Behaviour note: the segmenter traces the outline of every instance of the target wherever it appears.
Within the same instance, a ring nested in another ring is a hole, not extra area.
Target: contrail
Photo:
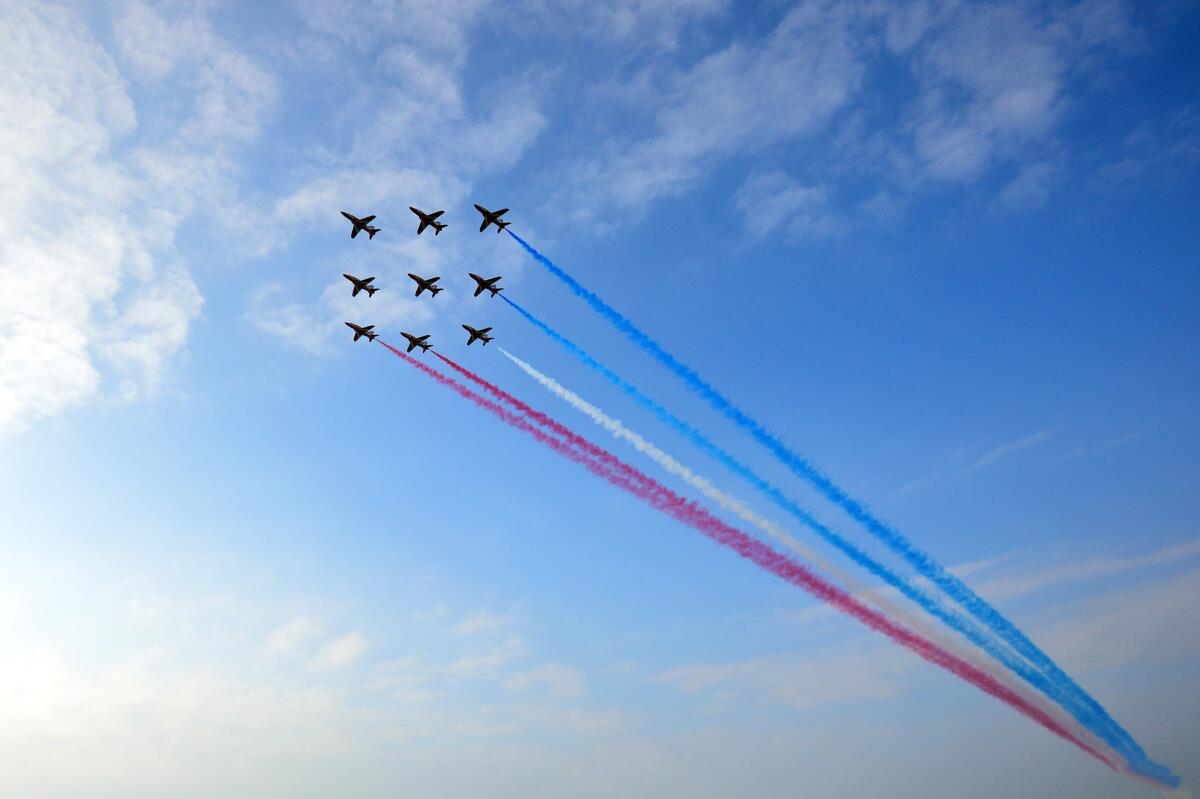
[[[813,465],[790,449],[777,438],[698,376],[696,372],[680,362],[630,321],[511,230],[507,233],[537,261],[625,335],[681,379],[689,388],[766,448],[795,474],[806,481],[909,563],[920,573],[997,634],[1018,652],[1043,671],[1099,722],[1096,731],[1127,758],[1134,770],[1173,787],[1180,784],[1180,779],[1166,766],[1151,760],[1133,738],[1108,712],[1009,620],[929,555],[917,547],[898,531],[877,518],[860,502],[849,495]]]
[[[1054,734],[1072,743],[1114,770],[1119,768],[1102,754],[1065,728],[1049,715],[989,675],[866,606],[849,594],[815,575],[802,565],[728,524],[608,453],[604,461],[549,435],[534,435],[538,440],[597,475],[641,498],[649,504],[768,571],[834,606],[870,628],[887,636],[924,659],[953,673],[1029,717]],[[434,379],[522,430],[531,433],[536,429],[470,389],[380,340],[388,350]],[[587,441],[589,451],[607,451]],[[625,474],[637,475],[637,480],[622,479]],[[574,433],[572,438],[588,441]],[[486,383],[482,378],[474,376],[477,382]]]
[[[883,612],[901,621],[942,648],[952,652],[1019,692],[1029,701],[1039,701],[1032,693],[1026,694],[1022,684],[1009,684],[1010,674],[996,668],[993,662],[975,656],[975,650],[960,651],[957,642],[928,627],[923,620],[859,585],[855,579],[824,559],[778,525],[757,513],[743,502],[727,494],[640,435],[520,358],[500,346],[499,351],[528,375],[552,393],[586,415],[594,422],[618,438],[627,441],[636,449],[743,521],[755,527],[834,577],[861,598],[865,598]],[[1050,705],[1049,709],[1061,723],[1071,726],[1076,735],[1084,736],[1095,747],[1107,747],[1074,719],[1062,713],[1057,705]]]
[[[1055,702],[1087,729],[1100,736],[1128,760],[1130,756],[1113,742],[1110,730],[1107,735],[1102,721],[1085,706],[1081,706],[1063,687],[1011,651],[1007,645],[989,635],[969,618],[946,606],[933,596],[875,559],[811,515],[778,489],[692,427],[603,365],[581,348],[508,297],[501,295],[502,299],[532,324],[653,413],[662,421],[685,436],[694,444],[761,491],[777,505],[847,556],[911,600],[999,662],[1011,672]]]

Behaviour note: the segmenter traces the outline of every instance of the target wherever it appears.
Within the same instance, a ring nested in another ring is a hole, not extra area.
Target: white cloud
[[[510,626],[515,618],[515,608],[502,614],[498,614],[487,611],[479,611],[464,618],[451,629],[457,635],[469,636],[484,633],[492,633]]]
[[[330,641],[320,650],[312,661],[312,666],[318,670],[331,670],[350,665],[359,660],[366,652],[368,648],[368,643],[365,637],[359,632],[351,632]]]
[[[1002,459],[1037,445],[1044,441],[1050,434],[1044,430],[1040,430],[1016,440],[999,445],[984,453],[966,468],[965,472],[971,472],[993,464]]]
[[[6,185],[6,200],[0,212],[0,432],[19,428],[35,418],[54,415],[99,393],[107,373],[118,379],[117,396],[131,398],[156,390],[168,360],[183,347],[191,320],[200,312],[201,298],[184,264],[170,252],[172,224],[169,215],[156,210],[130,170],[113,155],[113,145],[136,128],[136,117],[123,80],[111,59],[78,21],[63,9],[8,6],[0,10],[0,104],[7,112],[0,140],[0,181]]]
[[[997,158],[1020,159],[1025,145],[1048,137],[1065,111],[1068,82],[1086,69],[1097,48],[1121,49],[1136,35],[1124,4],[1105,0],[1072,5],[1063,16],[1050,13],[1031,4],[941,3],[927,4],[902,37],[910,50],[922,91],[908,123],[920,169],[935,179],[962,181],[976,180]]]
[[[272,630],[267,636],[264,643],[264,651],[269,655],[276,656],[291,653],[300,645],[311,638],[317,631],[316,625],[306,617],[298,617]]]
[[[743,183],[735,196],[735,205],[744,216],[747,229],[752,236],[760,237],[779,227],[796,237],[817,237],[831,235],[844,229],[842,223],[830,209],[826,189],[818,186],[806,186],[785,173],[774,171],[750,176]]]
[[[1049,198],[1056,173],[1054,166],[1045,162],[1034,162],[1022,166],[1016,176],[1002,187],[992,206],[993,211],[1007,212],[1040,208],[1045,205]]]
[[[577,669],[557,663],[549,663],[540,667],[515,674],[505,682],[506,687],[515,691],[529,691],[539,688],[558,698],[573,698],[582,695],[585,690],[585,683],[581,672]]]
[[[676,667],[654,676],[652,682],[671,686],[688,693],[703,693],[735,701],[748,698],[757,703],[781,703],[794,708],[806,708],[825,703],[856,702],[889,698],[903,690],[903,677],[918,660],[897,648],[870,643],[860,649],[821,653],[816,656],[776,656],[722,663],[700,663]]]
[[[752,151],[820,130],[849,100],[862,78],[864,67],[859,58],[850,16],[821,3],[800,3],[788,13],[760,47],[738,42],[663,80],[655,99],[655,134],[638,142],[614,142],[604,155],[574,168],[573,190],[579,215],[589,216],[610,205],[637,213],[657,198],[678,194],[687,189],[721,158]]]
[[[494,672],[525,654],[526,648],[524,640],[519,637],[513,636],[483,652],[464,656],[450,662],[440,669],[442,675],[454,678],[470,678]]]
[[[1108,557],[1091,554],[1085,557],[1076,557],[1066,563],[1059,563],[1035,571],[1025,570],[1020,574],[1013,574],[984,581],[977,586],[980,594],[996,601],[1025,595],[1044,588],[1127,573],[1148,568],[1173,566],[1187,561],[1200,555],[1200,539],[1137,555],[1118,557]]]

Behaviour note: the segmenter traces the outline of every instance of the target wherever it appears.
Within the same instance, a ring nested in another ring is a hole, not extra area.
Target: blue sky
[[[1003,707],[593,478],[440,388],[379,348],[349,342],[344,319],[430,334],[444,352],[609,447],[602,432],[542,391],[493,350],[464,349],[459,322],[492,325],[500,343],[768,515],[773,510],[495,300],[471,298],[467,271],[505,275],[506,292],[846,531],[846,521],[582,305],[504,236],[476,234],[472,202],[507,207],[517,230],[1007,612],[1190,786],[1200,759],[1200,530],[1196,529],[1200,390],[1197,247],[1200,104],[1194,49],[1200,18],[1188,2],[734,4],[729,2],[488,3],[296,2],[19,3],[0,9],[0,175],[7,194],[0,212],[0,740],[0,781],[20,796],[386,796],[419,791],[444,796],[973,795],[1150,796]],[[443,235],[417,237],[408,205],[447,209]],[[381,235],[351,241],[339,209],[378,214]],[[407,272],[444,275],[438,298],[412,298]],[[377,275],[377,296],[350,298],[345,272]],[[612,450],[678,489],[633,451]]]

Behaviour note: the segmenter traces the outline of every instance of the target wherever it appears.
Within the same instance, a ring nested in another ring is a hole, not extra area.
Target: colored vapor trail
[[[1009,675],[988,659],[975,656],[975,650],[960,651],[957,642],[930,628],[919,618],[859,585],[856,580],[822,558],[785,530],[757,513],[741,501],[723,492],[707,480],[638,434],[526,362],[501,347],[499,352],[553,394],[582,412],[598,425],[652,459],[669,473],[677,476],[725,509],[811,562],[884,612],[904,623],[941,647],[970,662],[996,679],[1020,691],[1028,701],[1042,701],[1018,683],[1008,684]],[[1062,713],[1057,706],[1049,705],[1057,719],[1097,748],[1106,747],[1074,719]]]
[[[1117,766],[1046,713],[986,673],[864,605],[851,595],[813,574],[809,569],[721,520],[590,442],[440,354],[439,358],[495,395],[506,397],[544,420],[557,431],[562,430],[587,447],[582,449],[536,430],[522,419],[449,377],[442,374],[380,340],[388,350],[419,370],[517,428],[530,433],[541,442],[611,483],[628,491],[659,510],[734,551],[762,568],[825,601],[909,649],[922,658],[951,672],[1014,708],[1056,735],[1070,742],[1116,771]],[[603,457],[590,456],[592,452],[603,453]]]
[[[685,436],[694,444],[761,491],[777,505],[858,564],[898,591],[989,655],[1022,680],[1055,702],[1083,726],[1112,745],[1111,732],[1107,735],[1102,722],[1049,678],[965,616],[947,607],[936,598],[875,559],[804,510],[778,489],[692,427],[603,365],[581,348],[511,299],[501,295],[502,299],[532,324],[653,413],[662,421]]]
[[[1180,778],[1166,766],[1150,760],[1137,742],[1106,710],[1007,618],[925,552],[914,545],[900,532],[876,517],[860,502],[849,495],[813,465],[790,449],[760,424],[736,406],[626,318],[511,230],[505,230],[522,248],[616,328],[683,381],[689,388],[767,449],[796,475],[807,482],[905,560],[924,576],[1046,674],[1060,691],[1079,704],[1083,715],[1096,718],[1096,725],[1081,719],[1123,755],[1138,773],[1173,787],[1180,785]]]

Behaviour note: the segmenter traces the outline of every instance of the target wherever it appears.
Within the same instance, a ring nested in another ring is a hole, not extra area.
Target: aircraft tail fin
[[[365,289],[369,296],[374,296],[373,295],[378,289],[378,287],[369,286]]]
[[[368,232],[369,239],[373,239],[373,237],[376,233],[380,231],[380,229],[376,228],[374,229],[369,229]]]

